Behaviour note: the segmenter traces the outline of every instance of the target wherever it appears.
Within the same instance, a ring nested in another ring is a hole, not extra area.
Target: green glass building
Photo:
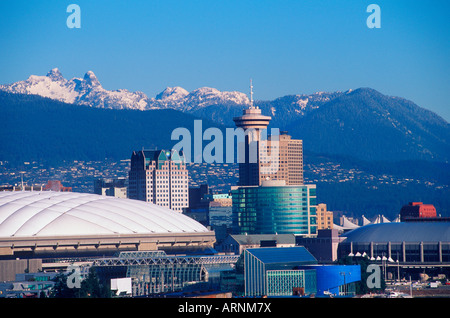
[[[317,233],[316,216],[316,186],[312,184],[308,185],[286,186],[284,181],[264,181],[261,186],[249,186],[232,188],[233,226],[233,233],[238,234],[289,234],[308,235]]]

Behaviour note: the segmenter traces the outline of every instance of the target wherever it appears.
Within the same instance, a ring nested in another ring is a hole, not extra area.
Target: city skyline
[[[0,298],[153,298],[158,307],[162,298],[179,298],[179,305],[165,307],[166,312],[275,312],[289,308],[275,303],[275,298],[405,298],[450,296],[449,136],[448,81],[450,44],[447,40],[450,23],[446,16],[447,2],[403,1],[263,0],[197,1],[69,1],[0,1],[0,81],[0,105],[3,141],[0,154]],[[241,298],[235,302],[208,304],[207,298]],[[199,304],[189,304],[189,298],[203,298]]]
[[[290,94],[308,94],[320,91],[344,91],[361,87],[371,87],[385,94],[409,99],[422,107],[433,111],[448,121],[450,117],[448,82],[449,65],[448,55],[450,47],[446,40],[450,25],[445,15],[449,5],[445,1],[434,2],[431,7],[426,1],[376,1],[381,9],[381,28],[368,28],[366,21],[370,14],[367,10],[369,1],[288,1],[281,3],[273,1],[181,2],[146,2],[136,1],[127,5],[117,2],[94,1],[76,1],[81,9],[81,29],[69,29],[66,24],[68,3],[55,3],[50,1],[30,2],[15,1],[0,3],[0,37],[7,50],[0,51],[0,84],[7,84],[28,78],[32,74],[43,75],[56,66],[68,78],[77,77],[89,70],[94,72],[106,89],[127,89],[131,91],[142,91],[152,98],[166,87],[180,86],[189,91],[202,87],[213,87],[223,91],[238,91],[248,94],[248,79],[254,79],[254,100],[270,100]]]

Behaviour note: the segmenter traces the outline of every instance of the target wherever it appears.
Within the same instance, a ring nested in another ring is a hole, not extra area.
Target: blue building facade
[[[361,281],[361,270],[360,265],[308,265],[306,266],[300,266],[295,269],[304,270],[314,270],[316,274],[316,278],[317,296],[330,295],[342,296],[355,295],[355,283]]]
[[[283,296],[292,295],[294,288],[303,288],[305,293],[316,293],[315,282],[315,274],[313,270],[294,270],[297,266],[306,265],[317,264],[317,260],[303,247],[295,247],[275,248],[266,247],[262,248],[253,248],[244,250],[244,264],[245,296]]]
[[[355,284],[361,280],[361,272],[360,265],[319,265],[317,261],[311,253],[304,246],[297,246],[295,247],[288,247],[274,248],[270,247],[254,248],[249,248],[243,251],[244,264],[245,296],[252,297],[259,297],[263,296],[274,297],[289,297],[295,295],[309,295],[324,296],[328,295],[343,296],[355,295]]]

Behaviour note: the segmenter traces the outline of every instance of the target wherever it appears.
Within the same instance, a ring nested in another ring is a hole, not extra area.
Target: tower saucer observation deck
[[[239,162],[239,185],[244,186],[259,185],[260,180],[259,175],[260,169],[259,150],[261,138],[261,131],[267,128],[272,117],[261,115],[261,109],[253,105],[253,89],[252,82],[250,82],[250,104],[249,108],[243,110],[243,115],[239,117],[234,117],[233,120],[238,128],[242,128],[245,132],[244,153],[245,159]]]
[[[243,110],[243,115],[239,117],[234,117],[233,120],[236,126],[245,130],[249,129],[253,129],[257,130],[266,129],[269,124],[271,117],[262,115],[261,111],[258,107],[253,105],[253,86],[251,81],[250,87],[251,91],[250,92],[250,107]]]

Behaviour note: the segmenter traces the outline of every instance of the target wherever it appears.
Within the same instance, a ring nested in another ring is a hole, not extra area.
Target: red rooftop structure
[[[409,219],[436,218],[437,216],[436,210],[434,206],[430,204],[424,204],[421,202],[410,202],[409,204],[402,207],[400,213],[400,218],[402,222],[406,221]]]
[[[62,185],[61,181],[57,180],[49,180],[47,184],[47,185],[44,186],[43,190],[46,191],[65,192],[72,192],[72,187],[66,187]]]

